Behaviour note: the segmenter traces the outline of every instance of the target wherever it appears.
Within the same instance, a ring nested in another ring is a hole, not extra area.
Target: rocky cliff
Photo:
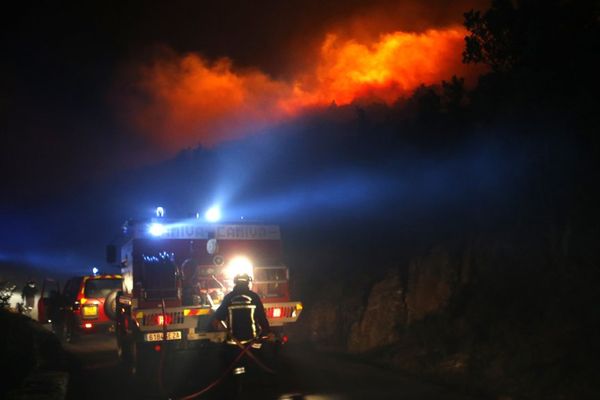
[[[454,241],[432,247],[411,257],[407,263],[389,266],[384,276],[367,283],[364,272],[353,280],[321,282],[322,291],[313,290],[300,324],[306,340],[368,357],[391,367],[462,387],[470,391],[509,398],[593,398],[600,392],[598,375],[591,354],[598,354],[598,345],[594,342],[600,326],[598,314],[594,304],[600,304],[593,282],[598,280],[597,269],[584,266],[583,260],[564,253],[565,246],[548,247],[547,239],[505,235]],[[564,244],[564,236],[558,235],[558,242]]]

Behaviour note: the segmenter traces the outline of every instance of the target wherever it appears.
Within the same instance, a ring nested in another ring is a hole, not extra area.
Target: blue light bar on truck
[[[176,239],[205,239],[214,238],[218,240],[281,240],[280,231],[278,225],[236,224],[214,224],[203,222],[200,220],[194,218],[186,220],[157,222],[141,223],[131,226],[131,231],[133,238],[147,238]]]
[[[152,223],[149,228],[148,231],[152,236],[158,237],[163,235],[167,232],[167,228],[162,224],[158,223]]]
[[[207,210],[205,214],[205,217],[207,221],[212,222],[216,222],[220,220],[221,218],[221,212],[219,207],[217,206],[213,206]]]

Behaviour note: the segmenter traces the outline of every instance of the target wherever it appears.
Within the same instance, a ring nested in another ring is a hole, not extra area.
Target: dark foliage
[[[373,141],[384,147],[373,152],[398,180],[409,182],[411,194],[398,203],[393,200],[382,204],[388,225],[370,219],[367,226],[341,217],[335,220],[338,227],[344,226],[343,239],[331,240],[326,231],[317,236],[331,247],[329,253],[337,254],[339,271],[355,271],[342,287],[350,288],[355,277],[370,282],[383,278],[374,268],[397,268],[407,277],[408,258],[421,256],[436,246],[449,247],[465,258],[467,246],[472,268],[469,283],[455,285],[447,308],[407,327],[399,327],[403,337],[395,346],[384,348],[388,358],[395,351],[412,372],[419,372],[484,393],[531,399],[596,398],[600,395],[596,362],[600,353],[596,338],[600,331],[597,286],[600,282],[600,211],[600,190],[598,90],[600,23],[598,1],[514,1],[496,0],[487,11],[471,11],[464,14],[468,34],[463,60],[488,65],[492,71],[481,77],[477,88],[467,92],[460,77],[436,86],[419,88],[409,100],[400,103],[387,115],[384,129],[377,126],[375,106],[362,108],[361,118],[363,128],[355,137],[356,146],[366,150]],[[425,179],[416,165],[426,159],[441,179],[437,182],[436,201],[430,203],[419,185]],[[457,379],[440,368],[441,362],[459,354],[469,360],[466,374]],[[496,157],[497,163],[474,165],[463,170],[453,161],[465,160],[469,145],[487,161]],[[311,253],[315,270],[319,267],[320,241],[313,237],[304,251]],[[379,233],[378,239],[364,240],[360,249],[347,245],[360,236],[359,229]],[[341,284],[322,276],[320,286],[311,278],[311,294],[324,287]],[[356,307],[335,321],[357,321]],[[349,331],[338,332],[337,342],[342,344]],[[365,301],[365,286],[355,294]],[[405,164],[389,160],[411,160]]]
[[[0,377],[0,398],[5,398],[10,392],[19,388],[25,378],[36,368],[43,371],[62,370],[66,369],[68,361],[66,354],[60,344],[59,340],[50,332],[29,317],[0,308],[0,352],[5,367]]]

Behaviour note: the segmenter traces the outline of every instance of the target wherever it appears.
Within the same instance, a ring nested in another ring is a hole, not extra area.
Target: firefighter
[[[255,349],[252,342],[258,338],[267,336],[271,337],[270,328],[262,302],[258,294],[250,290],[251,277],[247,274],[239,274],[234,279],[234,289],[226,295],[215,313],[215,320],[226,323],[228,330],[228,341],[222,348],[221,357],[223,368],[230,366],[231,362],[239,357],[240,352],[244,352],[244,356],[240,358],[233,372],[234,376],[240,377],[246,373],[246,367],[253,366],[257,363],[265,368],[263,362],[268,357],[262,345]],[[240,385],[241,381],[236,379],[237,385]],[[236,391],[241,390],[239,386]]]
[[[33,310],[35,302],[35,297],[38,291],[37,286],[34,280],[30,279],[23,288],[21,293],[22,301],[24,301],[26,310],[30,311]]]
[[[228,329],[230,341],[244,344],[261,336],[267,336],[270,332],[270,327],[266,315],[263,304],[258,294],[254,292],[250,289],[251,277],[246,273],[237,275],[234,279],[234,287],[232,291],[226,295],[215,313],[215,318],[226,323]]]

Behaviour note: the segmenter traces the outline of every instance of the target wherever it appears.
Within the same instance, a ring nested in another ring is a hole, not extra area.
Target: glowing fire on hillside
[[[398,31],[382,35],[372,43],[365,43],[331,34],[325,36],[313,68],[289,81],[275,80],[260,70],[236,70],[230,60],[222,59],[212,63],[196,54],[189,54],[173,60],[162,60],[143,68],[141,87],[146,98],[143,104],[136,105],[135,122],[144,132],[149,132],[162,143],[175,146],[200,144],[209,145],[257,131],[290,117],[299,115],[309,109],[327,106],[331,104],[344,105],[357,101],[377,101],[391,104],[403,96],[407,96],[420,85],[437,83],[454,75],[468,76],[474,73],[460,62],[465,32],[460,26],[444,29],[433,29],[418,33]]]
[[[288,112],[295,112],[308,105],[327,105],[333,102],[339,105],[349,104],[358,99],[381,101],[391,104],[399,98],[410,93],[421,84],[433,84],[465,71],[464,67],[461,63],[461,53],[465,32],[459,28],[443,30],[429,30],[423,33],[395,32],[383,35],[376,43],[366,44],[351,40],[343,40],[332,34],[328,35],[321,47],[321,56],[313,76],[308,79],[314,81],[312,85],[301,81],[295,82],[293,95],[282,105]]]

